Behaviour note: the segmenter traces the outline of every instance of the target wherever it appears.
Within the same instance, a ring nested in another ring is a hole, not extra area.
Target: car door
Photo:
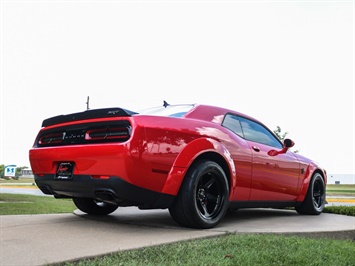
[[[300,165],[295,155],[290,151],[275,155],[270,155],[268,154],[270,150],[280,150],[284,147],[279,140],[264,126],[252,120],[243,117],[239,117],[244,137],[246,140],[252,152],[252,182],[251,187],[250,200],[255,201],[294,201],[298,195],[300,174]]]

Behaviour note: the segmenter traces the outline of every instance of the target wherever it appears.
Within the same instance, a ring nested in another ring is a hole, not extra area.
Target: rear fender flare
[[[236,171],[234,163],[229,152],[219,141],[209,138],[200,138],[192,141],[182,150],[175,160],[171,169],[169,173],[165,184],[162,191],[164,193],[173,195],[177,195],[183,180],[187,171],[191,165],[197,158],[205,153],[212,152],[219,154],[225,161],[229,169],[230,176],[226,173],[228,179],[230,184],[230,192],[235,185],[235,181]]]

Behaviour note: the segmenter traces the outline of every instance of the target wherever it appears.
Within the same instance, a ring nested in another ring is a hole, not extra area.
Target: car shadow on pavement
[[[109,215],[105,216],[99,216],[91,215],[84,213],[79,210],[75,210],[74,214],[82,218],[106,222],[121,224],[125,224],[145,226],[154,227],[168,228],[170,227],[175,228],[180,227],[171,217],[168,210],[140,210],[136,207],[121,207],[114,212]]]
[[[168,210],[140,210],[135,207],[123,207],[118,209],[113,213],[106,216],[97,216],[84,213],[79,210],[75,210],[74,214],[82,218],[106,222],[121,224],[128,224],[154,227],[175,228],[181,228],[182,226],[178,225],[171,217]],[[279,209],[243,209],[236,211],[229,211],[220,224],[215,228],[219,228],[222,225],[232,225],[236,226],[241,223],[250,222],[255,222],[259,220],[267,221],[269,219],[273,218],[282,219],[283,217],[296,216],[300,216],[294,211]]]
[[[348,217],[341,215],[332,214],[310,215],[300,215],[295,210],[285,209],[275,209],[267,208],[265,209],[242,209],[235,211],[229,211],[220,224],[213,228],[206,230],[222,233],[228,232],[231,233],[271,233],[294,234],[304,234],[337,235],[345,235],[347,238],[352,239],[355,231],[354,217]],[[95,216],[86,214],[78,210],[73,211],[75,215],[84,219],[120,225],[129,225],[169,229],[190,230],[196,231],[196,229],[186,228],[179,225],[171,218],[168,210],[140,210],[135,207],[123,207],[118,209],[112,214],[105,216]],[[343,233],[347,231],[351,233]]]

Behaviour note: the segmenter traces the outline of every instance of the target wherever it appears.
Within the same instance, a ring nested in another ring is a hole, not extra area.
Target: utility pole
[[[87,96],[87,100],[86,104],[87,106],[87,110],[91,109],[89,107],[89,96]]]

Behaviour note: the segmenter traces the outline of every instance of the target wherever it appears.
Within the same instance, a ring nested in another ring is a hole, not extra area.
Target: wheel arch
[[[177,195],[180,189],[182,183],[189,168],[195,163],[201,160],[210,160],[215,162],[219,164],[222,168],[227,178],[230,192],[235,185],[235,179],[236,171],[234,163],[228,150],[219,141],[209,138],[199,138],[189,143],[180,153],[176,159],[170,171],[166,182],[163,189],[163,193]]]

